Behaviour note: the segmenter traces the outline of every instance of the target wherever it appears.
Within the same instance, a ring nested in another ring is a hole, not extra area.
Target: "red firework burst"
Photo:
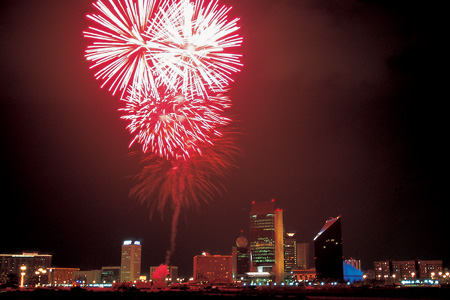
[[[181,94],[167,92],[159,96],[159,101],[151,97],[128,96],[125,108],[122,109],[126,114],[120,118],[130,121],[127,128],[131,133],[135,135],[130,144],[130,146],[136,142],[141,143],[143,152],[150,150],[162,157],[171,158],[189,158],[193,152],[201,153],[201,149],[200,145],[212,143],[212,137],[222,135],[216,128],[219,126],[228,124],[231,120],[221,115],[226,108],[230,107],[230,101],[228,97],[221,94],[207,98],[194,97],[190,95],[185,96]]]

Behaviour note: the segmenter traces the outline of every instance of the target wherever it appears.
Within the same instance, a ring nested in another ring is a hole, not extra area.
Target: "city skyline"
[[[293,270],[307,270],[311,267],[317,274],[317,279],[322,280],[331,277],[322,275],[320,272],[327,271],[333,272],[337,271],[329,268],[330,261],[333,261],[334,269],[339,261],[344,262],[359,270],[366,272],[377,272],[379,260],[371,262],[362,268],[360,258],[347,257],[342,255],[342,249],[341,216],[327,218],[322,228],[320,229],[311,242],[307,242],[297,241],[294,232],[287,232],[283,230],[284,224],[281,216],[277,226],[274,225],[273,213],[282,213],[283,209],[276,207],[274,198],[269,201],[258,202],[252,201],[252,208],[250,212],[249,233],[250,238],[253,225],[260,230],[276,229],[278,225],[278,231],[284,231],[284,236],[282,246],[283,257],[283,270],[286,266],[286,260],[292,259],[284,257],[288,251],[286,247],[290,247],[292,242],[286,241],[291,238],[296,244],[303,244],[307,247],[301,251],[309,252],[313,247],[312,253],[306,253],[305,260],[297,263]],[[150,266],[142,265],[142,256],[141,258],[142,246],[140,239],[136,240],[126,240],[121,243],[121,249],[120,262],[117,268],[120,269],[120,281],[130,281],[137,280],[141,274],[151,279],[152,274],[145,271]],[[275,277],[276,270],[273,266],[267,268],[276,255],[276,248],[282,245],[276,246],[260,259],[258,257],[257,251],[253,253],[254,259],[258,262],[253,262],[252,266],[248,265],[248,272],[260,272],[264,269],[259,269],[259,260],[263,263],[260,265],[266,267],[264,271],[271,272]],[[317,265],[317,259],[321,255],[323,245],[333,244],[339,239],[339,254],[332,257],[326,258],[327,263],[321,262],[319,273],[316,269]],[[240,243],[247,242],[247,238],[244,234],[244,230],[241,230],[240,235],[237,234],[235,243],[230,246],[228,250],[212,253],[208,250],[193,256],[194,260],[198,256],[202,256],[206,253],[213,256],[228,256],[232,257],[237,248],[235,246],[239,240],[243,238]],[[2,254],[6,257],[12,257],[19,261],[24,257],[49,257],[51,262],[52,255],[44,253],[26,253],[28,252],[18,253]],[[191,273],[195,271],[195,263],[190,267],[184,266],[181,273],[182,277],[187,278],[191,277]],[[80,274],[87,271],[88,272],[100,271],[109,267],[102,266],[94,268],[90,267],[80,270]],[[394,261],[404,262],[415,261],[428,261],[417,257],[408,259],[394,259]],[[435,262],[440,261],[441,267],[448,268],[447,266],[442,264],[442,259],[437,258],[429,260]],[[254,241],[259,241],[261,236],[253,234]],[[262,214],[260,220],[255,223],[256,214]],[[56,267],[47,262],[47,269],[54,269]],[[313,260],[312,265],[305,265],[305,261],[310,261]],[[267,219],[263,217],[266,213],[272,216]],[[10,267],[7,263],[1,266],[6,269]],[[17,272],[20,264],[16,262],[15,267]],[[332,226],[333,228],[331,235],[327,233]],[[248,252],[251,252],[251,246],[247,245]],[[150,271],[156,268],[158,267],[151,265]],[[170,268],[176,268],[178,274],[178,266],[170,266]],[[67,266],[57,266],[56,268],[67,268]],[[336,268],[341,269],[340,262]],[[282,274],[289,274],[285,270]],[[134,276],[130,275],[129,268]],[[324,232],[327,237],[322,237]],[[283,281],[279,277],[278,282]],[[36,264],[35,268],[41,265]],[[324,240],[318,243],[320,239]]]
[[[364,269],[377,260],[442,259],[447,267],[450,260],[447,242],[444,238],[448,215],[441,207],[446,198],[444,179],[440,172],[444,167],[443,78],[438,75],[443,57],[439,45],[443,9],[426,4],[380,1],[339,1],[320,3],[315,1],[259,0],[257,5],[251,0],[225,0],[219,2],[233,7],[229,16],[240,18],[244,69],[235,76],[230,96],[233,100],[232,114],[238,137],[236,144],[243,153],[237,160],[236,167],[222,183],[226,191],[198,210],[182,212],[172,264],[180,267],[180,274],[191,268],[193,256],[205,251],[215,254],[228,252],[242,229],[248,238],[248,217],[252,201],[276,200],[283,213],[285,229],[296,233],[297,242],[311,242],[327,218],[342,215],[343,257],[360,259]],[[117,111],[122,105],[95,82],[83,55],[86,45],[81,32],[89,25],[85,15],[92,12],[92,0],[70,1],[43,0],[38,2],[14,1],[0,4],[1,29],[0,88],[3,106],[1,112],[3,140],[3,209],[5,227],[0,253],[25,252],[52,253],[54,266],[89,268],[120,264],[120,250],[122,240],[141,240],[143,245],[142,266],[163,264],[170,237],[170,211],[150,219],[148,209],[128,196],[133,177],[138,171],[137,156],[130,155],[129,138]]]
[[[169,276],[170,281],[176,280],[185,281],[189,278],[195,281],[212,280],[239,280],[252,284],[257,284],[258,280],[289,283],[292,279],[303,280],[308,271],[314,276],[308,280],[330,281],[329,280],[361,281],[365,278],[389,285],[394,281],[398,284],[402,281],[434,279],[448,281],[448,268],[443,266],[443,260],[421,260],[423,259],[374,261],[373,268],[361,269],[360,260],[352,258],[346,260],[342,255],[342,244],[335,241],[341,241],[340,216],[327,220],[314,239],[315,255],[315,267],[311,269],[305,268],[304,262],[293,264],[290,256],[295,257],[297,253],[293,252],[289,254],[291,246],[296,243],[293,233],[285,233],[283,249],[285,256],[283,264],[286,268],[282,279],[276,279],[276,268],[268,268],[272,260],[269,255],[264,258],[256,258],[257,262],[253,267],[249,264],[251,255],[247,256],[247,262],[235,260],[236,251],[250,250],[247,239],[241,234],[236,240],[236,246],[232,246],[232,253],[226,254],[210,254],[206,252],[193,257],[193,277],[187,276],[178,277],[178,266],[151,266],[149,273],[141,273],[141,245],[140,241],[123,240],[121,258],[121,266],[104,266],[96,270],[81,270],[77,268],[67,268],[51,267],[52,255],[40,253],[0,254],[1,273],[6,276],[14,274],[18,277],[26,275],[26,284],[47,283],[48,279],[53,284],[58,284],[84,281],[87,284],[103,282],[108,284],[116,282],[131,282],[152,280],[155,274],[160,281],[161,267],[165,267],[169,270],[165,276]],[[255,210],[255,203],[252,204],[251,218],[255,217],[255,213],[265,213],[271,214],[281,209],[274,210],[273,201],[264,202]],[[258,228],[264,223],[266,230],[275,229],[274,224],[266,219],[260,217]],[[267,267],[263,270],[258,269],[263,265]],[[239,267],[244,274],[239,275]],[[205,263],[199,264],[199,259]],[[330,253],[329,247],[333,248]],[[259,267],[256,272],[255,266]]]

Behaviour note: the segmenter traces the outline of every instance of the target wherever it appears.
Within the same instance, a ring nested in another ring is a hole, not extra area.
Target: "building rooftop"
[[[341,216],[339,216],[335,218],[332,217],[328,219],[320,231],[315,237],[314,240],[315,240],[325,231],[339,219],[340,219]]]

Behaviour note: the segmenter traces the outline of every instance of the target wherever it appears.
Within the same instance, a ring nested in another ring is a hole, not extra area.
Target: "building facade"
[[[194,281],[199,282],[228,283],[233,282],[233,270],[232,255],[211,255],[207,253],[203,253],[202,255],[198,255],[194,257],[193,262],[193,277]]]
[[[301,282],[308,281],[314,281],[316,278],[316,271],[313,267],[313,269],[298,269],[291,271],[293,272],[293,276],[296,280]]]
[[[297,256],[297,269],[303,270],[310,269],[311,265],[310,260],[310,244],[308,243],[300,243],[298,242],[296,246]]]
[[[139,279],[141,270],[141,245],[140,241],[135,241],[127,240],[123,242],[122,249],[121,258],[120,281],[123,282],[132,282]]]
[[[253,272],[268,272],[275,275],[275,281],[280,282],[284,281],[284,236],[283,213],[281,209],[275,209],[274,200],[265,202],[252,202],[252,206],[250,214],[250,240],[251,262],[251,268]]]
[[[443,260],[388,260],[384,261],[374,261],[375,279],[378,280],[398,282],[402,280],[414,280],[437,279],[443,276]]]
[[[102,267],[101,280],[102,283],[109,284],[120,282],[120,271],[121,267],[119,266],[104,266],[106,267]]]
[[[40,269],[46,270],[51,267],[52,255],[47,254],[29,253],[25,252],[21,254],[0,254],[0,273],[11,274],[15,274],[19,279],[21,272],[21,267],[24,266],[26,267],[25,272],[25,276],[28,277],[33,276]]]
[[[351,258],[350,259],[346,259],[344,262],[349,265],[356,269],[361,271],[361,261],[357,259]]]
[[[102,270],[89,270],[87,271],[74,271],[73,274],[73,281],[81,285],[95,284],[99,284],[102,283]]]
[[[58,285],[71,284],[73,281],[74,276],[73,273],[81,270],[78,268],[49,268],[48,273],[49,283],[52,285]]]
[[[315,262],[317,278],[323,280],[344,280],[343,267],[342,233],[341,230],[341,216],[328,219],[320,231],[314,239],[315,257]]]

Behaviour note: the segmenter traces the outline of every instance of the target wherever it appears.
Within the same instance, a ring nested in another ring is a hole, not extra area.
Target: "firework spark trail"
[[[130,122],[127,128],[130,132],[135,135],[130,144],[130,148],[135,142],[141,143],[143,152],[150,150],[168,159],[172,157],[182,157],[186,159],[194,152],[201,153],[200,143],[211,143],[212,136],[221,136],[221,133],[215,128],[228,124],[231,119],[221,116],[225,109],[230,107],[230,99],[226,96],[220,94],[204,99],[187,95],[186,97],[180,94],[168,93],[160,96],[161,101],[155,101],[152,97],[136,98],[130,95],[127,99],[125,108],[121,109],[127,114],[121,117],[121,118]]]
[[[200,145],[203,150],[201,155],[194,152],[189,159],[175,158],[166,159],[152,152],[139,152],[143,166],[142,170],[136,177],[137,182],[130,191],[130,196],[137,198],[140,203],[148,205],[150,209],[150,218],[156,210],[162,215],[168,206],[173,212],[171,226],[170,249],[166,253],[166,265],[169,265],[171,257],[175,251],[175,242],[178,232],[178,221],[182,209],[198,209],[202,201],[206,203],[225,190],[224,186],[220,184],[221,179],[225,178],[231,168],[235,166],[234,161],[240,153],[234,142],[234,133],[225,131],[222,127],[223,136],[213,137],[211,144]]]
[[[99,70],[95,73],[96,80],[102,80],[102,87],[108,86],[113,95],[118,91],[122,91],[121,100],[126,102],[122,119],[129,121],[127,128],[134,137],[129,147],[137,142],[142,145],[142,161],[146,164],[137,176],[138,182],[130,191],[141,203],[148,202],[151,214],[156,209],[162,214],[167,203],[171,201],[172,214],[170,250],[166,252],[166,265],[170,264],[170,259],[175,250],[178,222],[182,208],[198,206],[200,202],[210,200],[219,190],[219,185],[214,183],[214,178],[224,175],[236,153],[236,149],[219,129],[232,121],[221,114],[230,106],[230,99],[224,95],[232,79],[231,75],[239,71],[241,55],[227,52],[232,48],[240,46],[243,40],[237,33],[237,18],[227,21],[227,13],[232,9],[225,6],[219,7],[217,0],[211,0],[206,5],[204,0],[105,0],[99,0],[93,4],[99,13],[86,16],[97,25],[83,32],[85,37],[92,41],[85,53],[86,60],[94,62],[90,68]]]
[[[155,31],[146,35],[149,39],[161,41],[160,52],[153,53],[151,57],[155,63],[156,67],[168,86],[174,89],[179,89],[181,84],[181,91],[185,94],[188,90],[197,95],[207,98],[209,91],[216,92],[222,92],[233,79],[228,75],[239,71],[241,54],[228,53],[224,51],[230,48],[241,46],[242,38],[236,32],[239,28],[237,24],[238,18],[227,22],[227,14],[231,8],[224,7],[218,8],[218,1],[211,1],[206,7],[203,0],[197,0],[192,3],[188,0],[183,0],[168,7],[166,11],[160,11],[162,21],[155,24]]]
[[[144,153],[140,151],[134,153],[140,156],[141,172],[135,176],[136,182],[130,192],[130,196],[138,200],[140,204],[149,206],[150,216],[151,218],[156,211],[163,216],[166,207],[175,207],[174,199],[172,197],[174,183],[182,184],[173,177],[177,175],[173,168],[178,167],[177,172],[183,172],[182,182],[184,189],[183,195],[177,199],[181,204],[181,209],[199,209],[202,203],[207,203],[215,198],[214,197],[224,191],[225,187],[221,185],[221,181],[235,165],[235,159],[241,155],[240,151],[235,145],[236,133],[230,131],[229,129],[221,128],[224,136],[212,138],[212,144],[202,145],[203,150],[201,155],[195,152],[188,160],[179,159],[177,160],[173,159],[169,160],[151,152]]]
[[[95,77],[104,81],[102,87],[108,84],[113,95],[120,89],[124,93],[127,89],[131,87],[131,91],[139,90],[145,87],[150,87],[155,90],[158,85],[152,73],[152,62],[147,59],[146,54],[149,48],[158,45],[144,39],[143,34],[147,31],[151,30],[152,26],[151,18],[155,9],[156,1],[152,0],[132,0],[116,1],[109,0],[110,8],[100,0],[93,4],[101,13],[86,16],[96,23],[101,28],[89,27],[89,30],[84,32],[85,37],[94,40],[93,44],[88,46],[85,56],[87,60],[95,62],[90,68],[100,68]]]
[[[158,98],[157,90],[159,86],[164,85],[174,90],[181,89],[184,94],[189,90],[198,96],[207,97],[210,91],[215,93],[223,91],[232,81],[231,74],[239,71],[241,55],[224,52],[229,48],[240,46],[242,39],[235,33],[239,28],[237,24],[238,18],[227,22],[227,14],[230,9],[224,6],[219,9],[217,1],[211,1],[206,7],[203,1],[197,0],[192,3],[188,0],[176,1],[163,1],[159,7],[156,0],[127,0],[119,1],[109,0],[109,7],[100,0],[93,4],[101,14],[93,14],[86,16],[100,28],[89,26],[89,30],[84,32],[85,37],[94,40],[86,51],[86,59],[95,63],[90,68],[100,68],[95,74],[96,78],[103,81],[102,87],[108,84],[113,96],[118,90],[122,90],[122,98],[129,89],[133,94],[145,90],[150,91],[152,96]]]

